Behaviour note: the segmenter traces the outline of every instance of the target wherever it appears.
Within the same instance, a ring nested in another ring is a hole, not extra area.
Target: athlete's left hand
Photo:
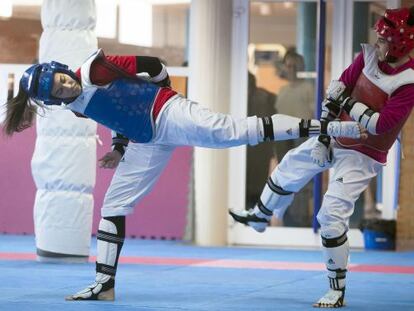
[[[117,167],[122,158],[122,156],[120,152],[116,150],[113,150],[113,151],[106,153],[103,157],[98,160],[99,162],[99,167],[103,168],[107,168],[112,169]]]
[[[323,143],[317,140],[311,152],[311,156],[313,163],[314,163],[321,167],[325,167],[328,164],[332,163],[333,159],[333,149],[330,143],[326,144]]]

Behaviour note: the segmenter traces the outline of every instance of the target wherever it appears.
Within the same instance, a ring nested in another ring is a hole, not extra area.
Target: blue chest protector
[[[157,94],[160,87],[154,84],[141,79],[118,79],[113,82],[106,88],[98,88],[88,103],[83,114],[101,124],[123,135],[136,142],[143,143],[149,142],[153,137],[155,132],[154,123],[152,116],[152,108]]]

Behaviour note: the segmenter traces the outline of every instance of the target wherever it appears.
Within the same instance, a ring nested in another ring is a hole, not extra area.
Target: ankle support
[[[329,282],[330,284],[330,288],[336,290],[342,290],[345,286],[344,282],[345,282],[347,269],[328,269],[329,273],[331,273],[335,275],[335,277],[332,277],[328,275]]]

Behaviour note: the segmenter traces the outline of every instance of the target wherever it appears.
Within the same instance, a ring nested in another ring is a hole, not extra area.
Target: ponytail
[[[12,136],[16,132],[20,132],[32,125],[36,112],[37,111],[36,106],[31,104],[29,98],[28,94],[20,86],[17,96],[7,101],[5,105],[6,107],[6,115],[5,119],[3,123],[3,132],[8,136]]]

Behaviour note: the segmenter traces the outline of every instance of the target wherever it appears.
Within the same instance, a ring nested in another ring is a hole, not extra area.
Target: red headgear
[[[401,8],[399,9],[387,9],[383,17],[378,20],[375,25],[375,30],[378,34],[386,39],[389,45],[389,50],[387,56],[398,58],[402,57],[408,54],[414,47],[414,25],[408,25],[407,22],[410,17],[410,12],[408,8]]]

